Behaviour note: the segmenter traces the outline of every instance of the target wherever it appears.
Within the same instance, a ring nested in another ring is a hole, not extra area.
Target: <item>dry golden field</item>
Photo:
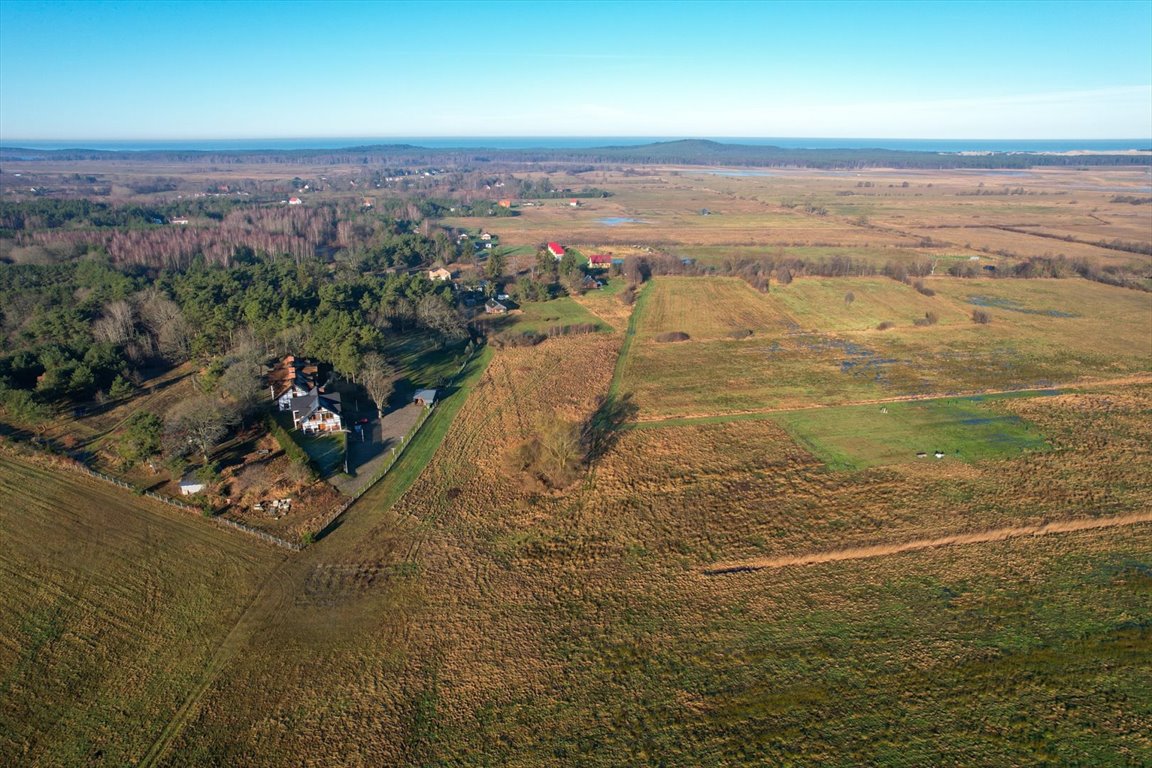
[[[232,628],[284,555],[237,533],[217,529],[193,513],[177,511],[158,502],[134,497],[121,489],[6,451],[0,454],[0,535],[4,542],[0,568],[0,765],[126,765],[135,763],[201,680]]]
[[[713,278],[660,278],[656,279],[638,304],[638,335],[623,363],[619,389],[634,396],[641,420],[708,416],[865,401],[1058,386],[1079,381],[1148,374],[1152,363],[1152,298],[1149,294],[1081,280],[980,280],[932,277],[925,282],[937,295],[926,297],[903,284],[887,279],[803,278],[761,296],[733,280]],[[733,317],[749,301],[756,301],[764,313],[794,319],[794,325],[757,328],[751,337],[739,340],[721,340],[720,331],[742,327]],[[708,329],[713,339],[660,344],[642,330]],[[992,321],[984,326],[970,321],[972,310],[988,311]],[[663,307],[673,295],[680,304],[675,322]],[[913,323],[930,311],[938,317],[937,324],[919,327]],[[884,332],[875,326],[886,321],[894,324]],[[708,300],[695,302],[692,288]]]
[[[510,479],[502,457],[535,419],[589,412],[608,385],[615,342],[609,337],[577,337],[499,353],[450,430],[439,454],[390,514],[355,507],[346,525],[296,559],[245,650],[218,677],[167,758],[168,764],[276,765],[293,758],[320,765],[438,764],[447,765],[728,765],[764,761],[847,766],[890,761],[897,751],[914,764],[1088,762],[1119,765],[1115,755],[1147,756],[1149,634],[1138,618],[1152,610],[1147,564],[1152,556],[1152,525],[1022,539],[775,571],[708,577],[702,571],[716,562],[877,544],[1059,519],[1119,515],[1146,508],[1152,455],[1141,436],[1152,390],[1142,387],[1006,403],[1044,428],[1056,450],[1011,460],[881,468],[855,473],[829,473],[772,421],[755,421],[624,431],[583,482],[563,494],[532,494]]]
[[[1024,171],[932,171],[775,169],[766,171],[664,168],[635,175],[604,171],[550,177],[556,187],[595,186],[613,192],[612,198],[583,200],[580,208],[571,208],[566,200],[546,200],[538,207],[521,209],[520,217],[491,220],[484,225],[509,245],[534,245],[553,239],[587,250],[640,245],[699,259],[703,263],[721,263],[726,258],[783,255],[811,258],[849,255],[878,264],[932,258],[942,263],[977,256],[986,264],[1019,257],[1064,255],[1106,265],[1147,265],[1150,256],[1099,247],[1098,242],[1152,243],[1152,206],[1113,201],[1120,196],[1149,197],[1152,179],[1148,169],[1036,169]],[[471,227],[475,220],[459,219],[447,223]],[[606,225],[601,219],[630,219],[634,221]],[[1025,230],[1013,233],[996,227]]]
[[[609,290],[538,311],[593,313],[617,332],[548,339],[536,347],[485,349],[408,449],[409,461],[369,491],[311,546],[290,555],[158,504],[8,453],[0,454],[0,536],[0,764],[121,766],[577,766],[1152,765],[1152,523],[1142,522],[1152,508],[1152,305],[1151,294],[1075,280],[927,278],[932,297],[890,279],[800,277],[763,295],[733,278],[655,277],[629,312]],[[553,178],[557,186],[597,185],[616,194],[574,210],[560,201],[483,223],[512,247],[555,239],[579,247],[664,251],[715,263],[740,255],[855,256],[874,262],[950,257],[1008,264],[1036,240],[1061,253],[1061,242],[989,227],[1023,227],[1091,240],[1138,240],[1152,207],[1110,202],[1116,194],[1148,195],[1146,170],[1025,172],[783,171],[740,176],[670,168],[639,176],[607,171]],[[550,423],[588,421],[607,395],[636,408],[637,423],[610,432],[575,484],[553,491],[527,480],[511,462],[519,446]],[[935,459],[864,456],[884,416],[905,419],[898,451],[908,454],[920,434],[952,438],[960,421],[1010,423],[1019,442]],[[1127,518],[1131,525],[995,539],[995,530]],[[857,549],[871,555],[715,575],[716,565],[802,559]],[[100,443],[127,414],[94,414],[78,440]],[[1147,263],[1147,257],[1089,246],[1104,264]],[[965,535],[979,542],[900,551],[911,543]],[[1012,395],[956,404],[943,395],[1005,390]],[[612,215],[646,221],[609,227],[595,220]],[[657,343],[670,330],[690,334],[684,343]],[[989,312],[989,325],[970,322],[973,309]],[[914,325],[930,311],[938,323]]]

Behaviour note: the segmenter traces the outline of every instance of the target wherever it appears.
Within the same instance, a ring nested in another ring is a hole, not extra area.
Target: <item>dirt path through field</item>
[[[1152,383],[1152,374],[1134,374],[1117,378],[1071,382],[1038,387],[992,390],[950,394],[907,395],[830,404],[816,403],[711,415],[692,415],[676,417],[639,418],[622,426],[621,429],[642,429],[684,426],[696,423],[721,423],[729,421],[750,420],[770,418],[776,414],[817,409],[912,402],[1042,392],[1057,392],[1061,393],[1109,387]]]
[[[1059,521],[1030,526],[1002,528],[930,539],[923,539],[904,542],[810,553],[796,556],[768,559],[755,559],[741,562],[719,563],[703,569],[702,574],[711,576],[782,568],[879,557],[920,550],[948,546],[994,542],[1025,536],[1037,536],[1133,525],[1152,522],[1152,511],[1107,518],[1088,518]]]

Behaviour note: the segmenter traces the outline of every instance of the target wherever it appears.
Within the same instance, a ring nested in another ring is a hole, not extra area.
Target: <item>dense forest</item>
[[[234,205],[204,226],[156,225],[153,219],[171,212],[77,201],[38,200],[4,204],[0,210],[6,251],[0,264],[0,404],[18,415],[33,416],[43,407],[128,394],[147,371],[195,360],[207,364],[231,350],[244,349],[250,358],[291,351],[325,360],[341,375],[355,380],[368,357],[386,348],[390,338],[418,331],[450,341],[468,336],[450,285],[431,282],[420,268],[464,257],[451,234],[432,225],[418,204],[399,200],[371,212],[322,206],[303,208]]]

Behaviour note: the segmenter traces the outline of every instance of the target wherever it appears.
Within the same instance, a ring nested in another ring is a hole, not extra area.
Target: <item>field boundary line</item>
[[[607,393],[607,398],[613,398],[617,396],[626,369],[631,346],[635,338],[640,317],[646,305],[646,301],[651,292],[650,287],[652,283],[651,279],[642,286],[635,299],[613,373]]]
[[[795,556],[715,564],[702,569],[703,576],[715,576],[853,560],[868,559],[942,547],[995,542],[1029,536],[1040,536],[1152,523],[1152,511],[1105,518],[1084,518],[1047,522],[1030,526],[1008,527],[927,539],[910,540],[902,543],[886,544],[813,552]]]

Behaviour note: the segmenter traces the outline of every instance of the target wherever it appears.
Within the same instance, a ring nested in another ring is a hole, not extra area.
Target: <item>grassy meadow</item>
[[[877,405],[806,409],[781,413],[776,418],[797,440],[833,469],[854,469],[901,462],[938,460],[935,454],[940,451],[948,461],[972,461],[1013,456],[1023,451],[1043,450],[1047,447],[1042,435],[1014,414],[998,413],[984,397],[923,400]]]
[[[700,572],[720,560],[822,550],[1062,518],[1118,514],[1145,508],[1152,456],[1140,433],[1152,396],[1148,387],[1003,400],[1006,411],[1035,424],[1053,444],[1050,451],[972,461],[893,465],[834,473],[771,419],[622,431],[585,479],[563,494],[541,494],[517,483],[503,459],[538,419],[588,413],[610,381],[618,336],[585,336],[498,352],[448,429],[442,448],[389,513],[371,503],[355,506],[342,526],[293,561],[249,646],[214,680],[165,764],[275,765],[300,756],[316,764],[717,766],[761,762],[807,765],[914,764],[1138,764],[1150,755],[1148,688],[1152,638],[1142,619],[1152,612],[1152,529],[1148,525],[917,552],[886,558],[718,577]]]
[[[653,281],[651,300],[639,311],[637,338],[623,364],[620,391],[633,394],[641,420],[702,417],[823,405],[842,405],[899,398],[1052,387],[1073,382],[1148,374],[1152,367],[1152,299],[1149,294],[1080,280],[973,280],[934,277],[925,282],[937,295],[924,296],[905,284],[885,279],[805,278],[762,295],[730,278],[658,278]],[[660,344],[653,335],[673,329],[689,333],[691,341]],[[752,336],[738,340],[721,338],[728,330],[754,328]],[[972,310],[987,311],[992,321],[984,325],[971,322]],[[920,327],[913,322],[931,311],[938,323]],[[878,330],[880,321],[895,324],[890,330]],[[849,291],[855,296],[850,304],[843,299]],[[750,303],[760,315],[749,314]]]
[[[3,765],[127,765],[137,761],[200,681],[237,620],[285,555],[237,533],[215,528],[199,517],[132,495],[120,489],[6,452],[0,455],[0,488],[6,500],[0,513],[0,534],[5,542],[0,561],[0,759]]]
[[[595,293],[526,306],[521,314],[489,319],[493,327],[540,331],[554,325],[597,323],[607,332],[548,339],[536,346],[482,350],[445,395],[396,467],[301,552],[287,554],[193,516],[8,451],[0,454],[0,536],[0,766],[571,766],[1152,765],[1152,522],[897,552],[907,542],[1061,522],[1147,515],[1152,494],[1152,294],[1085,281],[945,278],[942,268],[924,282],[934,296],[887,278],[798,278],[763,295],[736,278],[656,276],[629,308],[616,299],[622,279]],[[1148,184],[1144,170],[735,172],[653,169],[555,174],[556,186],[598,186],[614,193],[572,209],[563,199],[483,222],[510,249],[555,239],[585,251],[685,253],[705,263],[756,255],[852,256],[875,264],[933,258],[1004,264],[1035,247],[1061,252],[1062,242],[997,227],[1068,233],[1086,241],[1146,238],[1151,206],[1111,202]],[[634,411],[631,423],[599,436],[595,454],[572,486],[549,490],[517,468],[518,450],[550,424],[588,422],[608,397]],[[397,337],[390,348],[413,386],[434,385],[457,369],[459,350]],[[712,566],[849,550],[877,546],[880,556],[710,576]],[[114,407],[81,420],[81,441],[100,441],[128,416]],[[1147,257],[1091,246],[1102,263],[1127,264]],[[175,398],[191,381],[176,376],[152,397]],[[638,223],[605,226],[603,217],[637,218]],[[672,331],[689,334],[684,342],[657,341]]]

